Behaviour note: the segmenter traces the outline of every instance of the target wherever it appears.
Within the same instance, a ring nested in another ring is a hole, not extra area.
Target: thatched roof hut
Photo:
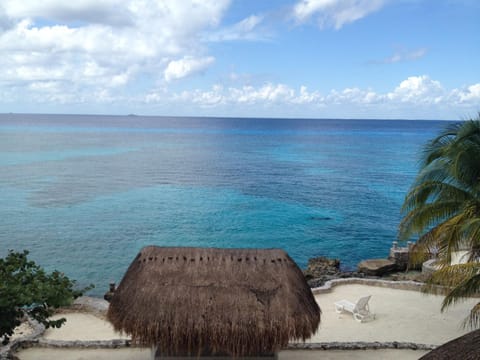
[[[107,316],[115,329],[129,334],[135,343],[150,346],[156,346],[164,355],[198,355],[204,353],[240,356],[274,353],[280,348],[286,346],[289,340],[305,340],[315,332],[319,324],[321,312],[299,268],[286,252],[276,249],[227,249],[148,246],[142,249],[128,269],[112,298]]]
[[[480,357],[480,329],[467,333],[467,334],[452,340],[436,348],[419,359],[422,360],[449,360],[453,359],[470,360],[478,360]]]

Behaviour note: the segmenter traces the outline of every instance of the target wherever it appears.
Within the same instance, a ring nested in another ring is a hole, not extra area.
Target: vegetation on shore
[[[48,327],[60,328],[66,320],[64,318],[57,320],[49,320],[55,309],[64,306],[70,305],[74,299],[80,296],[91,287],[80,290],[74,290],[75,282],[56,270],[49,274],[34,262],[27,258],[28,251],[18,252],[10,251],[5,258],[0,258],[0,341],[6,346],[15,329],[26,315]]]
[[[480,289],[480,120],[480,113],[477,118],[451,125],[425,146],[420,172],[406,196],[402,209],[404,215],[399,228],[399,237],[406,240],[418,234],[419,238],[414,248],[413,262],[419,263],[427,257],[436,256],[438,268],[429,279],[425,291],[436,292],[439,285],[447,287],[448,291],[443,303],[442,310],[458,301],[479,293]],[[467,323],[474,328],[480,327],[480,302],[471,311]],[[452,258],[460,251],[467,251],[466,263],[452,264]]]

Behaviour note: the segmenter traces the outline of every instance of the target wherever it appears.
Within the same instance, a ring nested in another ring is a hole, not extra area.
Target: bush
[[[67,319],[47,320],[52,316],[55,309],[64,306],[70,305],[74,299],[80,296],[93,286],[80,290],[74,290],[75,281],[71,280],[62,273],[55,271],[48,274],[33,261],[27,260],[28,251],[18,252],[11,251],[4,259],[0,258],[0,339],[4,345],[8,343],[14,330],[21,322],[25,315],[27,315],[48,327],[60,328]]]

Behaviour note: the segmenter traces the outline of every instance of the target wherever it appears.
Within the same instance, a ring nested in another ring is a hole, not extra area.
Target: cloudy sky
[[[460,119],[475,116],[480,109],[480,21],[480,1],[474,0],[74,0],[0,0],[0,112],[125,114],[132,113],[150,115],[342,118]]]

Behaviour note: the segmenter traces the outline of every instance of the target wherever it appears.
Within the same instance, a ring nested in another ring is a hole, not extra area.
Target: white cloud
[[[164,72],[164,76],[166,81],[170,81],[183,78],[203,71],[207,68],[216,60],[212,57],[197,58],[189,57],[185,57],[178,60],[174,60],[169,62]]]
[[[184,102],[191,102],[205,108],[209,108],[224,104],[226,99],[222,93],[223,87],[219,85],[214,85],[210,91],[206,91],[196,90],[192,92],[185,91],[178,95],[174,95],[174,100]]]
[[[306,104],[315,103],[321,101],[322,97],[321,93],[317,91],[311,92],[309,92],[306,86],[302,85],[303,86],[300,86],[299,94],[295,96],[293,100],[291,101],[295,104]]]
[[[285,84],[266,83],[258,86],[225,87],[217,84],[208,90],[198,89],[171,95],[164,91],[157,96],[150,94],[147,103],[153,103],[157,101],[181,103],[186,106],[210,109],[228,109],[229,112],[237,109],[244,112],[250,110],[255,114],[262,109],[271,109],[270,117],[278,110],[278,116],[282,116],[283,111],[292,114],[304,114],[299,116],[318,114],[319,109],[332,111],[336,111],[336,116],[351,116],[352,111],[358,115],[373,117],[405,117],[405,113],[420,117],[437,116],[441,118],[457,119],[459,114],[475,112],[480,100],[480,84],[474,84],[462,89],[447,90],[438,81],[430,79],[427,75],[409,77],[402,81],[391,92],[379,93],[371,89],[347,88],[341,90],[333,89],[324,95],[317,91],[309,91],[305,85],[295,89]]]
[[[269,37],[263,30],[259,30],[259,27],[264,19],[262,15],[252,15],[229,27],[224,28],[220,30],[212,32],[206,36],[206,40],[214,42],[221,41],[250,40],[263,40]]]
[[[239,103],[254,104],[261,102],[275,103],[282,102],[290,102],[294,95],[294,90],[283,84],[266,84],[258,88],[254,88],[253,86],[244,86],[240,88],[229,88],[229,98]]]
[[[164,80],[164,74],[171,79],[193,74],[203,69],[211,63],[213,58],[205,55],[207,49],[202,42],[203,33],[216,28],[229,5],[230,0],[193,0],[187,1],[165,0],[127,0],[120,2],[116,0],[77,0],[73,1],[55,0],[2,0],[0,13],[0,87],[14,85],[20,89],[23,85],[28,92],[42,89],[40,82],[45,82],[44,92],[49,90],[48,83],[53,81],[73,98],[81,99],[106,88],[123,87],[139,78],[147,78],[153,83]]]
[[[284,84],[265,84],[257,88],[252,86],[232,87],[226,88],[220,85],[214,85],[211,90],[203,91],[199,89],[191,91],[184,91],[171,97],[173,101],[191,102],[206,107],[222,104],[242,104],[246,105],[265,104],[287,104],[295,101],[295,91]]]
[[[466,87],[462,89],[455,89],[450,95],[451,99],[461,104],[468,104],[473,103],[480,104],[480,82]]]
[[[381,101],[381,96],[370,90],[365,90],[357,88],[347,88],[340,91],[335,90],[331,90],[329,94],[325,97],[325,104],[344,105],[348,104],[353,105],[370,105],[374,103]]]
[[[14,26],[15,24],[5,12],[5,11],[1,4],[0,5],[0,33],[2,33],[4,31],[8,30]]]
[[[363,104],[370,103],[380,97],[378,95],[369,90],[365,91],[357,88],[348,88],[341,91],[333,90],[326,96],[322,95],[319,91],[309,91],[306,86],[300,86],[297,90],[285,84],[276,84],[268,83],[257,87],[252,86],[232,87],[227,88],[217,85],[210,90],[206,91],[202,91],[198,89],[193,91],[183,91],[181,94],[174,97],[175,100],[188,101],[201,105],[211,105],[211,99],[216,99],[216,103],[223,104],[264,105],[283,105],[288,106],[295,105],[316,105],[349,104],[356,103]],[[202,101],[207,100],[205,104]]]
[[[382,8],[385,4],[387,0],[302,0],[293,7],[293,16],[296,21],[300,23],[306,22],[313,18],[317,21],[318,25],[322,28],[332,27],[338,30],[345,25],[356,21]]]
[[[390,100],[399,102],[416,104],[423,103],[438,103],[442,102],[446,95],[446,92],[441,85],[439,81],[431,80],[426,74],[421,76],[412,76],[403,81],[396,87],[394,91],[387,94],[386,97]]]
[[[83,0],[69,1],[47,0],[38,1],[36,0],[24,0],[20,1],[14,0],[3,0],[3,4],[8,15],[13,18],[43,18],[63,22],[79,22],[108,24],[118,26],[130,25],[134,15],[127,7],[118,6],[118,1],[114,0]],[[117,11],[110,11],[113,7]]]
[[[407,50],[403,49],[396,51],[393,55],[386,58],[380,61],[373,61],[373,63],[393,64],[396,63],[410,61],[414,61],[424,57],[427,53],[427,48],[420,48],[413,50]]]

